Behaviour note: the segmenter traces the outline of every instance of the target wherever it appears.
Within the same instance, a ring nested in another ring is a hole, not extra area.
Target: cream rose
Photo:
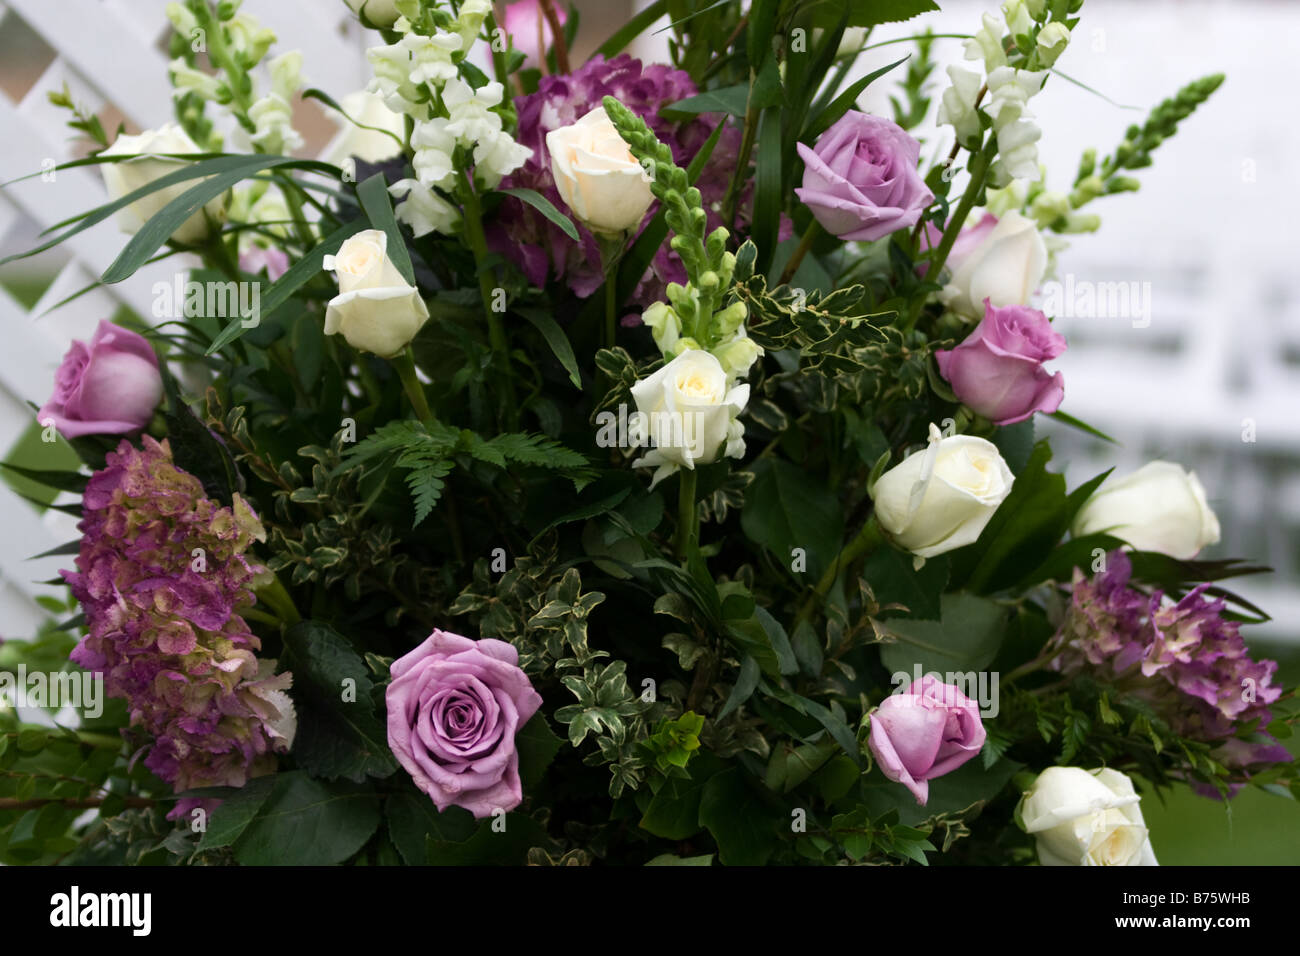
[[[1012,489],[1013,477],[995,445],[981,438],[959,435],[943,438],[937,427],[931,423],[928,449],[916,452],[882,475],[872,490],[877,520],[899,545],[924,559],[973,543]]]
[[[347,94],[340,102],[343,111],[349,119],[343,119],[344,130],[330,152],[330,161],[339,164],[354,156],[366,163],[378,163],[399,155],[406,135],[402,115],[391,111],[380,95],[364,90]]]
[[[335,272],[339,282],[340,293],[328,303],[325,324],[325,334],[341,333],[354,348],[388,358],[395,356],[409,344],[428,317],[428,310],[417,289],[406,282],[387,255],[387,234],[379,230],[364,230],[346,240],[335,255],[324,257],[324,268]]]
[[[178,125],[169,122],[156,130],[147,130],[138,135],[121,135],[100,156],[133,156],[138,158],[100,165],[110,199],[116,200],[188,165],[187,161],[165,157],[159,154],[201,153],[200,149]],[[170,202],[198,184],[201,179],[192,179],[159,189],[117,211],[117,221],[123,232],[133,234]],[[174,242],[189,244],[200,242],[223,220],[227,193],[210,201],[178,227],[170,236]]]
[[[1043,280],[1049,262],[1046,246],[1033,221],[1013,209],[1005,213],[980,244],[958,263],[940,296],[946,306],[963,317],[977,320],[983,317],[985,298],[994,306],[1025,305]]]
[[[1018,814],[1025,831],[1035,836],[1040,864],[1046,866],[1158,866],[1132,782],[1125,774],[1108,768],[1089,771],[1073,767],[1051,767],[1041,773],[1023,798]]]
[[[749,395],[748,383],[728,388],[726,372],[716,357],[703,350],[689,349],[631,388],[638,414],[634,425],[639,438],[653,440],[655,447],[634,463],[634,467],[658,466],[653,482],[657,482],[681,467],[690,468],[715,461],[719,456],[738,457],[744,453],[743,426],[736,419],[747,403]]]
[[[1073,523],[1072,534],[1077,537],[1102,532],[1112,534],[1139,550],[1159,552],[1181,560],[1193,559],[1202,548],[1220,541],[1220,527],[1217,517],[1208,505],[1204,489],[1196,474],[1168,461],[1153,461],[1122,479],[1105,482],[1080,510]]]
[[[602,107],[597,107],[573,124],[550,132],[545,136],[552,174],[561,197],[574,215],[595,233],[616,236],[639,226],[653,200],[650,188],[651,179],[635,158]]]

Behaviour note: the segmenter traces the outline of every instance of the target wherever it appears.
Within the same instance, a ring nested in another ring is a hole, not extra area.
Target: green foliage
[[[314,776],[330,780],[342,777],[361,783],[369,776],[384,778],[398,769],[388,746],[384,713],[365,663],[346,638],[322,621],[303,621],[288,629],[283,637],[287,653],[281,664],[294,674],[293,694],[300,724],[294,747],[296,762]]]
[[[505,470],[514,465],[556,470],[570,478],[578,489],[594,476],[585,458],[543,435],[509,432],[486,439],[466,429],[457,429],[434,422],[428,425],[412,420],[398,420],[384,425],[343,454],[340,470],[371,462],[375,458],[393,459],[393,464],[408,471],[406,479],[415,507],[413,525],[417,526],[430,514],[442,495],[445,479],[459,459],[461,464],[470,459]]]

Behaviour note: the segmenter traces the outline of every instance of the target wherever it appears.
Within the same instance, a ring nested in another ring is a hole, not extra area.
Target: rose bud
[[[552,174],[561,197],[575,217],[594,233],[609,236],[618,236],[639,226],[653,200],[650,186],[651,180],[608,117],[603,106],[592,110],[572,125],[553,130],[546,135],[546,146],[549,153]]]
[[[1062,374],[1046,372],[1041,363],[1058,357],[1065,349],[1066,342],[1041,311],[1023,306],[994,307],[986,298],[984,318],[970,335],[953,350],[936,350],[935,356],[941,375],[950,383],[957,398],[977,413],[1002,426],[1026,420],[1036,412],[1051,413],[1060,406],[1064,394]]]
[[[1013,210],[1004,214],[991,229],[987,229],[978,243],[947,263],[952,276],[940,295],[945,305],[956,314],[972,320],[980,317],[986,298],[995,306],[1024,305],[1043,281],[1048,261],[1046,246],[1033,221]],[[986,220],[977,225],[976,237],[986,226]]]
[[[202,152],[183,129],[170,122],[155,130],[147,130],[137,136],[121,135],[100,156],[132,156],[137,158],[102,164],[101,169],[110,199],[116,200],[190,164],[183,160],[166,157],[158,154],[185,154]],[[169,203],[201,182],[199,177],[156,190],[117,211],[116,217],[121,231],[133,234]],[[211,200],[182,223],[170,236],[173,241],[186,244],[201,242],[223,219],[226,193]]]
[[[1017,814],[1024,830],[1035,836],[1040,864],[1046,866],[1158,866],[1139,805],[1140,799],[1127,775],[1108,768],[1089,771],[1074,767],[1056,766],[1043,771],[1023,798]]]
[[[102,319],[88,343],[74,340],[55,374],[55,393],[38,411],[38,422],[51,422],[66,439],[91,434],[120,434],[140,429],[147,425],[163,395],[163,386],[157,356],[148,341],[136,333]]]
[[[417,289],[406,282],[387,254],[387,233],[372,229],[359,232],[344,242],[334,256],[324,256],[323,267],[337,274],[340,291],[327,305],[324,332],[328,334],[341,333],[351,346],[359,350],[372,352],[384,358],[394,357],[408,345],[428,318],[428,310]]]
[[[977,705],[956,687],[927,675],[904,691],[887,697],[870,717],[869,748],[885,777],[906,786],[921,806],[928,801],[929,781],[955,770],[976,755],[983,746],[986,736]]]
[[[995,445],[983,439],[964,434],[943,438],[937,427],[931,423],[929,447],[913,454],[882,475],[872,490],[876,518],[897,544],[923,559],[975,542],[1000,504],[1010,493],[1014,479]]]
[[[916,169],[920,144],[892,121],[851,109],[820,136],[813,148],[797,143],[796,150],[805,163],[803,186],[793,190],[827,232],[846,240],[875,240],[915,224],[935,198]]]
[[[1171,462],[1153,461],[1122,479],[1105,481],[1080,510],[1073,523],[1072,534],[1076,537],[1097,533],[1110,533],[1138,550],[1157,552],[1182,560],[1192,560],[1205,546],[1217,543],[1221,537],[1218,518],[1208,504],[1204,488],[1195,474]]]

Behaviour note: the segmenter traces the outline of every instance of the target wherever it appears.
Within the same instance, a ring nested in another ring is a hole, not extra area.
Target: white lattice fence
[[[0,92],[0,182],[77,158],[68,113],[49,104],[46,93],[67,86],[75,102],[97,113],[109,106],[121,115],[130,132],[157,126],[172,117],[165,39],[171,28],[164,14],[165,0],[8,0],[0,6],[0,37],[19,47],[27,63],[53,57],[18,99]],[[87,338],[97,322],[125,306],[148,319],[154,281],[170,281],[181,264],[176,258],[146,266],[125,282],[97,288],[46,316],[52,306],[93,282],[117,255],[126,239],[113,223],[103,223],[79,234],[49,253],[21,265],[28,275],[54,279],[31,310],[0,288],[0,453],[6,453],[34,421],[28,401],[42,402],[50,391],[53,373],[72,338]],[[306,81],[338,98],[364,85],[368,72],[364,56],[365,37],[342,2],[315,0],[247,0],[241,7],[278,33],[277,51],[302,49]],[[27,559],[76,536],[74,518],[52,511],[43,514],[8,491],[0,495],[0,636],[30,636],[43,616],[33,598],[48,589],[36,582],[51,578],[70,558]],[[42,230],[107,201],[99,171],[91,167],[59,171],[0,191],[0,248],[5,255],[33,246]],[[14,59],[2,66],[9,89],[27,84]]]

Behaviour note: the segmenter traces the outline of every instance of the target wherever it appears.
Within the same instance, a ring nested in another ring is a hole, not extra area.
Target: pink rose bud
[[[51,422],[66,439],[91,434],[120,434],[143,428],[150,420],[164,392],[156,354],[145,337],[101,319],[89,343],[74,340],[55,374],[55,393],[38,411],[38,422]]]
[[[431,797],[440,812],[456,804],[481,819],[499,810],[510,811],[523,800],[514,735],[535,713],[543,702],[518,664],[518,653],[512,645],[495,639],[474,640],[437,629],[423,643],[391,665],[392,680],[386,692],[389,747],[419,788]]]
[[[928,801],[928,781],[953,771],[975,756],[983,746],[986,736],[977,705],[957,688],[927,675],[903,693],[887,697],[870,717],[869,747],[885,777],[906,786],[921,806]]]
[[[934,198],[917,170],[919,143],[891,120],[851,110],[822,134],[813,149],[799,143],[796,148],[805,165],[803,186],[794,190],[818,221],[829,233],[846,240],[875,240],[915,224]]]
[[[975,412],[988,418],[999,426],[1025,421],[1036,412],[1050,413],[1056,411],[1064,398],[1063,377],[1060,371],[1052,375],[1041,364],[1064,353],[1066,342],[1041,311],[1023,306],[994,307],[986,297],[984,318],[966,340],[952,350],[936,350],[935,356],[941,374],[951,385],[955,395]]]
[[[264,270],[272,282],[277,280],[289,269],[289,261],[286,253],[278,249],[268,249],[257,246],[253,246],[240,255],[238,264],[240,270],[255,275]]]

